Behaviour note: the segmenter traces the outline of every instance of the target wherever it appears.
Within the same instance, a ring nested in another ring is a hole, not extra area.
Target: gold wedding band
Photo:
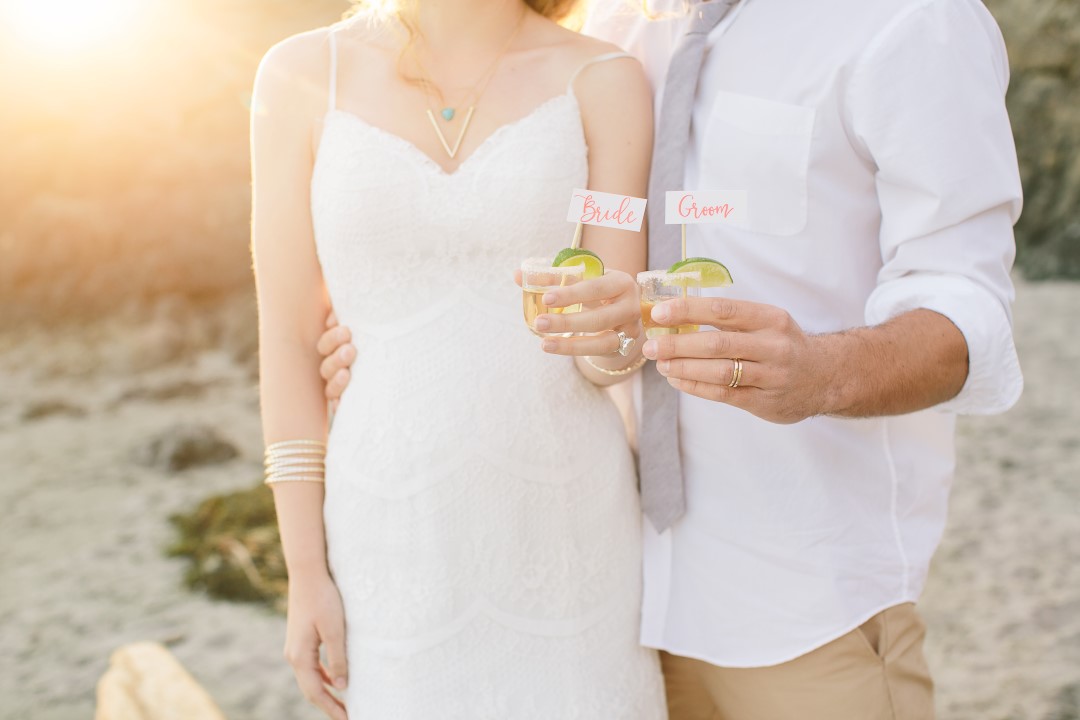
[[[732,360],[734,362],[732,376],[729,387],[734,389],[739,387],[742,376],[743,367],[741,359],[736,358]]]

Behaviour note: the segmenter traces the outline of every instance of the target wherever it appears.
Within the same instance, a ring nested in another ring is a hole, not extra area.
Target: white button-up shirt
[[[883,321],[914,308],[931,308],[953,321],[967,340],[970,372],[960,395],[942,406],[902,416],[862,419],[818,417],[793,425],[774,425],[732,407],[686,395],[681,396],[679,419],[688,511],[672,529],[658,536],[647,521],[642,643],[725,667],[765,666],[790,660],[850,631],[884,608],[918,598],[943,531],[954,464],[954,413],[999,413],[1015,403],[1023,385],[1011,332],[1013,225],[1020,212],[1021,190],[1013,141],[1004,101],[1009,74],[1004,44],[994,21],[978,0],[744,0],[712,33],[697,95],[684,188],[745,190],[748,213],[740,225],[689,225],[688,254],[717,258],[732,270],[735,286],[714,292],[782,307],[809,333],[828,333]],[[585,31],[620,45],[641,59],[656,89],[659,112],[667,63],[684,27],[677,1],[649,6],[667,17],[649,21],[624,0],[598,0]]]

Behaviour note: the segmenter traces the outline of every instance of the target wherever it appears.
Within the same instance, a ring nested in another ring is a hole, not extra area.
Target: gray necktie
[[[649,269],[664,269],[680,259],[680,231],[677,225],[666,225],[664,221],[665,191],[683,189],[686,156],[695,97],[709,33],[732,8],[738,0],[712,0],[692,4],[689,28],[673,53],[666,77],[649,185],[649,234],[648,265]],[[643,417],[639,440],[640,480],[643,510],[658,532],[663,532],[682,516],[685,510],[685,498],[678,437],[678,394],[656,370],[651,362],[644,368],[642,384]]]

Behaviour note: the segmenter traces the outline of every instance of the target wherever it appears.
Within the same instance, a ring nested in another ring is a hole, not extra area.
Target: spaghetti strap
[[[328,42],[330,55],[329,62],[328,104],[328,112],[332,111],[336,109],[337,80],[337,73],[338,57],[336,35],[334,29],[330,28],[328,35]]]
[[[598,63],[621,58],[633,58],[631,54],[620,51],[603,54],[589,59],[579,66],[570,79],[567,86],[567,92],[573,95],[573,85],[583,70],[590,66]]]

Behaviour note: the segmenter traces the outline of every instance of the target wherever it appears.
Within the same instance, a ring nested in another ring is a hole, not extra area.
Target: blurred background
[[[67,720],[94,717],[98,685],[116,648],[138,640],[160,643],[171,650],[230,720],[318,717],[301,699],[281,655],[284,627],[280,601],[284,580],[269,494],[259,487],[262,448],[258,425],[255,308],[249,256],[247,114],[254,69],[268,46],[290,34],[334,21],[347,9],[344,0],[0,0],[0,509],[0,719]],[[949,528],[922,605],[930,627],[928,650],[938,685],[941,720],[1080,720],[1080,372],[1075,316],[1080,309],[1080,14],[1077,0],[990,0],[1009,45],[1013,74],[1009,100],[1027,196],[1018,237],[1016,334],[1028,387],[1019,406],[1002,417],[961,419],[959,463]],[[173,672],[158,655],[117,655],[113,685],[153,694],[148,678]],[[122,717],[123,691],[109,691],[97,717]]]

